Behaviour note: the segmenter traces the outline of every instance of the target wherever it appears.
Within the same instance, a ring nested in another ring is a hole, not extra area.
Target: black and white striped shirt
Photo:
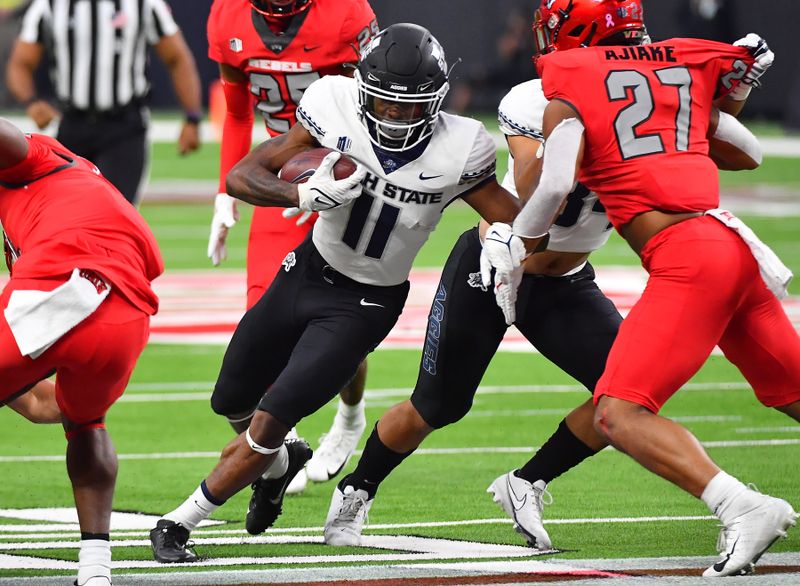
[[[178,27],[165,0],[33,0],[24,17],[19,39],[25,42],[44,44],[50,53],[53,63],[53,77],[58,98],[67,106],[80,110],[106,111],[123,106],[145,97],[150,87],[146,74],[148,53],[148,44],[156,44],[161,38],[175,34]]]

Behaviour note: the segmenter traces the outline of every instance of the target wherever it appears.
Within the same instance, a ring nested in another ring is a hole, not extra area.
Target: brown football
[[[301,152],[295,155],[284,164],[280,171],[280,179],[293,183],[303,183],[310,177],[319,166],[326,155],[335,151],[332,149],[321,147]],[[350,176],[357,168],[355,162],[343,153],[333,167],[334,177],[337,180],[343,179]]]

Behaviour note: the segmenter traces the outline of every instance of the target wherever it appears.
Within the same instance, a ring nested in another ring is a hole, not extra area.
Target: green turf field
[[[523,544],[485,490],[494,477],[524,462],[535,447],[543,443],[566,413],[589,395],[539,355],[500,353],[492,364],[470,415],[458,424],[432,435],[423,447],[434,451],[414,455],[385,482],[370,513],[370,534],[400,534],[505,544]],[[215,463],[215,455],[233,436],[226,423],[211,412],[207,400],[223,354],[222,347],[151,345],[144,353],[125,398],[110,411],[108,424],[121,458],[114,510],[158,514],[171,510],[192,492]],[[633,464],[628,457],[609,449],[550,485],[554,503],[546,509],[547,526],[555,546],[563,550],[555,559],[695,555],[714,555],[717,528],[703,504]],[[663,414],[680,420],[706,444],[712,457],[731,473],[767,492],[787,498],[799,506],[800,469],[796,466],[800,428],[782,414],[760,407],[738,373],[723,358],[713,357],[686,389],[669,402]],[[64,439],[58,427],[34,427],[6,409],[0,411],[0,502],[3,509],[73,506],[63,462]],[[160,241],[169,270],[208,268],[205,252],[210,206],[194,204],[146,204],[141,208]],[[248,543],[216,545],[203,541],[221,531],[238,530],[226,536],[241,536],[249,489],[232,499],[213,516],[227,525],[195,531],[200,555],[214,558],[255,557],[262,568],[274,556],[321,556],[374,553],[354,548],[334,549],[312,542],[267,545]],[[368,386],[368,428],[392,404],[407,397],[416,376],[419,351],[379,351],[371,356]],[[303,495],[288,498],[276,529],[292,528],[292,535],[319,536],[323,524],[333,484],[311,485]],[[77,550],[56,543],[34,550],[35,542],[77,541],[76,533],[36,534],[27,538],[6,527],[28,523],[0,511],[0,553],[76,560]],[[796,272],[800,272],[800,217],[745,218]],[[453,206],[417,261],[416,267],[440,267],[456,237],[476,220],[467,206]],[[154,170],[158,177],[214,178],[215,154],[209,145],[196,159],[157,158]],[[800,165],[792,159],[769,159],[752,181],[792,188],[800,185]],[[150,560],[145,530],[114,536],[133,543],[115,547],[114,560]],[[635,264],[634,256],[617,237],[593,256],[595,264]],[[329,424],[336,407],[332,403],[300,425],[300,431],[314,446]],[[246,231],[241,225],[232,234],[228,267],[243,268]],[[800,529],[775,545],[771,551],[800,553]],[[73,570],[0,570],[0,576],[32,576],[53,573],[73,574]],[[723,178],[725,184],[746,184],[745,173]],[[26,456],[55,457],[29,460]]]

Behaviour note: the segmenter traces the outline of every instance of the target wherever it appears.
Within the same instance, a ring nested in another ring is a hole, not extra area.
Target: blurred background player
[[[106,412],[123,393],[136,362],[148,339],[150,316],[157,312],[158,300],[149,283],[163,272],[163,263],[154,237],[141,217],[91,163],[75,155],[52,138],[39,135],[26,136],[7,121],[0,119],[0,219],[11,278],[0,295],[0,405],[9,404],[31,419],[49,423],[59,417],[52,405],[53,393],[67,437],[66,466],[71,481],[81,532],[77,586],[109,586],[111,557],[109,535],[111,508],[117,472],[117,456],[105,426]],[[35,396],[26,400],[23,395],[32,388]],[[44,380],[55,371],[55,383]]]
[[[761,402],[800,421],[800,339],[780,303],[792,274],[754,234],[730,212],[719,209],[719,181],[707,139],[715,102],[734,111],[740,110],[752,87],[771,65],[774,57],[764,40],[753,33],[731,45],[695,39],[674,39],[641,47],[645,37],[636,25],[642,10],[640,0],[608,0],[586,3],[571,0],[546,0],[534,29],[541,55],[537,62],[548,104],[543,121],[546,144],[540,184],[511,228],[503,225],[491,226],[483,248],[495,269],[495,289],[515,288],[525,251],[538,245],[577,177],[598,194],[613,224],[640,258],[649,275],[646,289],[622,324],[595,392],[595,428],[608,442],[650,470],[702,500],[722,523],[719,560],[704,571],[707,578],[750,573],[765,551],[796,522],[797,515],[787,501],[759,493],[720,469],[709,457],[697,439],[681,425],[657,414],[665,402],[701,367],[716,345],[747,379]],[[715,134],[742,135],[738,126],[726,127],[722,117]],[[497,296],[505,313],[507,295]]]
[[[216,197],[207,254],[215,266],[225,259],[227,231],[239,220],[235,200],[225,193],[225,180],[230,169],[250,151],[254,119],[253,104],[263,117],[268,134],[273,137],[287,132],[296,122],[295,110],[306,88],[314,81],[325,75],[351,75],[360,53],[378,29],[374,13],[366,0],[215,0],[208,22],[209,57],[218,63],[227,107],[222,134],[219,193]],[[247,309],[252,307],[269,287],[287,254],[303,241],[316,220],[316,214],[289,212],[282,208],[256,207],[253,213],[247,253]],[[337,475],[350,458],[366,426],[363,398],[367,367],[364,361],[353,379],[341,390],[337,414],[330,430],[323,438],[307,468],[296,476],[289,489],[290,494],[300,492],[305,488],[307,477],[316,482],[324,482]],[[229,419],[236,433],[247,429],[256,404],[250,409]]]
[[[165,0],[121,0],[117,2],[96,2],[88,0],[33,0],[25,15],[7,67],[6,78],[10,90],[39,128],[43,129],[60,116],[57,139],[72,151],[96,164],[106,178],[133,204],[137,204],[145,175],[149,151],[147,136],[149,117],[146,101],[150,86],[148,76],[148,44],[152,46],[169,71],[174,89],[185,115],[178,142],[179,153],[185,154],[197,149],[200,145],[198,127],[201,116],[201,97],[200,82],[194,59],[186,44]],[[58,108],[39,97],[34,82],[34,73],[46,54],[49,58],[58,101]]]

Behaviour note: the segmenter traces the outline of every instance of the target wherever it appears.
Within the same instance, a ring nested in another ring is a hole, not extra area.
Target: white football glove
[[[348,177],[340,180],[335,180],[333,176],[333,166],[342,154],[338,152],[332,152],[325,157],[319,166],[306,182],[297,185],[299,201],[298,208],[303,211],[324,211],[348,204],[360,196],[361,192],[361,182],[366,174],[366,170],[359,163],[355,172]]]
[[[759,87],[761,84],[760,79],[772,65],[774,60],[774,54],[770,49],[765,40],[757,34],[753,33],[749,34],[733,43],[734,46],[740,46],[746,48],[754,58],[754,63],[741,80],[741,83],[732,91],[730,95],[733,99],[740,100],[746,99],[752,87]]]
[[[299,216],[295,222],[297,226],[301,226],[307,222],[313,214],[315,212],[307,211],[303,211],[296,207],[291,207],[283,210],[282,217],[289,219]]]
[[[485,287],[489,287],[491,280],[491,269],[495,268],[494,283],[494,290],[497,304],[502,310],[507,325],[514,323],[516,316],[515,306],[517,297],[517,290],[521,282],[524,270],[522,264],[527,255],[524,243],[521,239],[513,234],[512,227],[505,223],[495,222],[489,227],[484,240],[480,260],[482,282]]]
[[[229,229],[235,225],[239,218],[239,214],[236,205],[236,200],[225,193],[220,193],[216,195],[214,205],[214,214],[211,222],[211,226],[207,252],[207,256],[211,259],[213,266],[218,266],[222,260],[227,258],[226,240]]]

